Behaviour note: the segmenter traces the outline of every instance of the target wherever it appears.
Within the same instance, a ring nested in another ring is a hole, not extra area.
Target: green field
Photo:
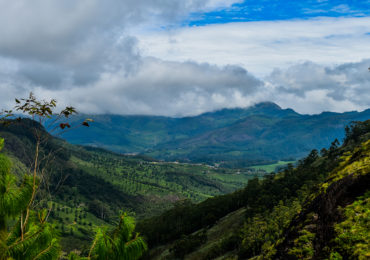
[[[265,165],[257,165],[249,167],[249,168],[253,169],[257,171],[264,171],[270,173],[275,171],[277,167],[282,167],[290,163],[293,164],[296,162],[294,161],[278,161],[277,163]]]
[[[234,191],[243,187],[247,184],[248,180],[256,176],[257,173],[243,172],[233,169],[218,168],[202,164],[175,163],[167,162],[156,162],[144,161],[132,158],[124,157],[112,154],[97,152],[84,153],[83,159],[77,152],[70,159],[82,169],[111,183],[127,194],[146,197],[157,198],[157,203],[162,204],[170,194],[177,199],[190,199],[196,203],[212,196],[218,195]]]

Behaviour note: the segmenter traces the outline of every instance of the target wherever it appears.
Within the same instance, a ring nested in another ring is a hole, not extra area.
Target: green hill
[[[33,163],[35,148],[35,138],[33,132],[35,128],[43,132],[43,141],[40,152],[41,167],[47,174],[43,177],[44,185],[39,195],[40,205],[52,208],[50,217],[65,238],[63,244],[66,251],[76,248],[83,249],[89,242],[89,236],[96,225],[111,225],[121,210],[128,212],[138,218],[153,216],[160,213],[169,208],[177,201],[188,199],[194,202],[199,202],[213,196],[228,193],[241,188],[251,179],[264,173],[210,167],[206,165],[198,164],[165,163],[138,156],[123,156],[106,150],[72,145],[60,139],[52,137],[37,123],[28,119],[24,119],[9,126],[0,126],[0,137],[5,139],[5,151],[12,161],[13,165],[12,170],[20,177],[28,171]]]
[[[224,109],[219,111],[211,112],[192,117],[174,118],[153,116],[81,115],[73,120],[89,117],[95,120],[91,129],[78,129],[62,136],[72,143],[105,148],[116,152],[142,154],[158,159],[169,161],[186,161],[208,163],[221,163],[225,166],[247,166],[261,164],[268,164],[281,160],[293,160],[300,159],[313,149],[320,149],[328,146],[336,137],[340,141],[344,136],[344,127],[352,121],[363,121],[370,118],[370,110],[359,112],[335,113],[325,112],[318,115],[301,115],[290,109],[282,109],[274,103],[266,102],[247,108]]]
[[[141,221],[138,225],[139,230],[145,235],[151,249],[146,258],[151,259],[368,259],[370,255],[369,197],[370,191],[370,120],[352,125],[347,129],[344,144],[339,147],[335,141],[330,147],[319,154],[315,149],[305,158],[299,161],[295,169],[290,165],[278,173],[268,176],[262,180],[252,179],[245,188],[230,194],[214,197],[198,204],[184,203],[156,217]]]
[[[0,136],[5,138],[5,151],[13,164],[13,172],[20,177],[30,168],[34,158],[35,140],[33,132],[36,127],[44,135],[40,152],[41,168],[46,174],[41,177],[42,187],[36,198],[36,207],[51,209],[49,220],[62,236],[61,244],[65,253],[76,249],[78,254],[86,255],[96,226],[113,226],[120,210],[128,211],[139,219],[137,229],[145,238],[151,249],[143,259],[336,259],[366,259],[369,255],[369,237],[370,229],[368,223],[369,204],[370,144],[370,120],[351,124],[345,131],[346,135],[342,145],[335,141],[326,149],[314,150],[294,165],[290,164],[277,173],[265,174],[244,169],[228,169],[199,164],[175,163],[157,161],[141,156],[124,156],[98,148],[76,146],[51,136],[39,125],[30,119],[23,119],[18,123],[0,127]]]

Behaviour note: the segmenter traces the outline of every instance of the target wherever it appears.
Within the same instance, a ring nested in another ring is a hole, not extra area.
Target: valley
[[[370,254],[368,216],[370,206],[369,202],[370,152],[370,120],[353,126],[352,130],[348,132],[342,146],[333,145],[321,155],[315,150],[297,163],[296,167],[288,166],[276,174],[267,176],[263,180],[253,179],[243,189],[233,193],[212,198],[195,205],[180,204],[159,216],[139,222],[138,228],[147,238],[152,247],[144,259],[310,259],[366,259]]]
[[[46,156],[53,155],[53,162],[49,165],[44,165],[49,173],[48,178],[48,190],[43,190],[40,195],[41,203],[51,209],[51,222],[55,223],[57,231],[61,232],[63,248],[68,252],[75,249],[82,250],[91,242],[87,237],[93,233],[94,227],[102,225],[111,226],[114,222],[115,216],[121,211],[127,212],[139,219],[155,216],[172,207],[176,203],[186,200],[197,203],[211,197],[232,192],[245,186],[249,180],[256,177],[261,178],[267,174],[263,171],[252,171],[248,169],[236,169],[222,168],[201,164],[156,161],[147,157],[122,155],[102,149],[72,145],[60,139],[54,138],[44,131],[43,135],[48,139],[46,145],[42,147],[42,154]],[[5,146],[4,150],[12,160],[13,170],[20,178],[29,171],[30,164],[34,155],[34,144],[33,129],[40,127],[30,119],[23,119],[22,121],[5,127],[0,125],[0,137],[5,138]]]
[[[330,214],[333,218],[330,230],[342,228],[338,221],[341,210],[337,212],[337,205],[329,212],[319,213],[317,203],[323,203],[326,189],[341,190],[342,180],[349,179],[348,187],[344,188],[341,207],[349,206],[348,212],[353,212],[352,202],[364,203],[366,209],[369,167],[369,121],[352,123],[346,128],[342,146],[335,140],[325,149],[313,150],[305,157],[298,160],[274,161],[253,165],[254,160],[246,162],[249,167],[222,167],[222,163],[209,164],[152,159],[146,155],[124,155],[100,148],[70,144],[62,139],[51,136],[44,128],[34,121],[25,118],[0,128],[0,136],[5,140],[4,152],[11,160],[13,173],[20,179],[27,175],[35,155],[35,141],[33,131],[41,131],[43,141],[39,151],[42,160],[40,167],[48,174],[43,177],[45,183],[37,194],[37,209],[49,208],[49,222],[60,236],[60,243],[65,259],[71,252],[83,256],[88,255],[96,227],[113,228],[117,225],[116,217],[124,212],[138,221],[136,231],[142,235],[149,247],[142,259],[226,259],[230,257],[248,258],[256,256],[271,259],[283,259],[287,257],[324,256],[328,254],[312,240],[315,234],[322,236],[322,229],[313,230],[296,223],[308,218],[313,214]],[[332,254],[356,254],[332,246]],[[299,243],[300,239],[309,239],[310,245]],[[284,241],[285,231],[291,234]],[[332,238],[337,235],[331,231]],[[321,224],[314,222],[315,227]],[[354,171],[355,175],[348,174]]]

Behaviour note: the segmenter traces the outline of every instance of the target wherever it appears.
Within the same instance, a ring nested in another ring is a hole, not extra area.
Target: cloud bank
[[[0,0],[0,101],[3,108],[12,107],[14,97],[25,97],[31,90],[40,98],[56,98],[61,105],[74,105],[79,111],[87,113],[143,114],[174,116],[193,115],[226,107],[245,107],[261,101],[273,101],[285,107],[291,107],[303,113],[316,113],[325,110],[343,111],[369,108],[369,74],[367,70],[370,60],[362,60],[370,50],[367,44],[370,18],[351,18],[331,20],[244,23],[188,28],[179,28],[178,24],[191,13],[217,9],[241,1],[225,0],[195,0],[189,1],[155,0],[128,1],[108,0],[103,2],[95,0],[77,1],[68,0],[62,2],[54,0],[16,1]],[[343,65],[332,65],[333,60]],[[353,64],[347,61],[359,60]]]
[[[201,62],[208,62],[222,66],[228,64],[237,64],[246,68],[252,73],[260,77],[266,76],[275,68],[286,68],[294,64],[309,61],[326,65],[330,65],[362,60],[370,57],[370,17],[346,18],[326,18],[322,17],[305,20],[291,20],[244,22],[179,28],[170,31],[136,32],[142,54],[169,60],[183,61],[190,60]]]

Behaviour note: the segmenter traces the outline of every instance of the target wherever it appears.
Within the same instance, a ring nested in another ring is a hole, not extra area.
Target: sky
[[[78,0],[32,0],[0,0],[0,102],[5,110],[14,106],[14,98],[26,97],[31,91],[40,99],[56,98],[60,107],[71,105],[81,112],[91,114],[137,114],[175,116],[189,116],[223,108],[246,107],[265,101],[272,101],[284,108],[292,108],[300,113],[313,114],[325,111],[343,112],[370,108],[370,0],[345,1],[315,0],[257,0]]]

